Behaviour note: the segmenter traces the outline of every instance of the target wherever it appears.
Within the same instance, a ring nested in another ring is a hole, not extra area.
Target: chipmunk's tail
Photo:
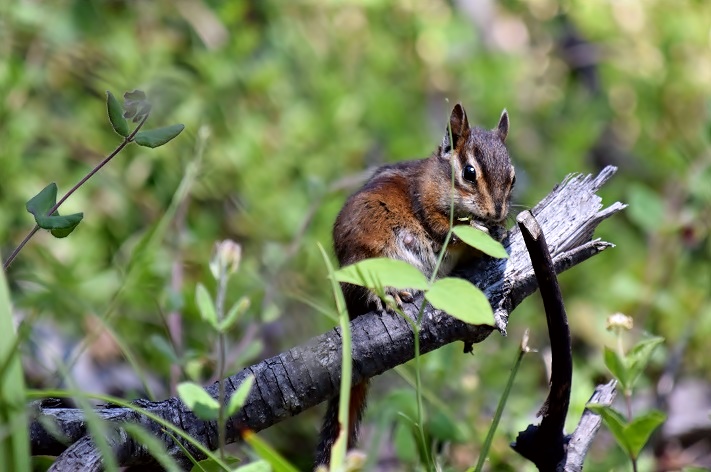
[[[317,448],[315,462],[315,467],[322,465],[329,465],[332,447],[340,432],[340,424],[338,420],[339,401],[339,397],[335,397],[328,401],[327,409],[321,431],[319,444]],[[365,380],[351,388],[349,406],[349,422],[348,441],[347,448],[350,449],[355,446],[357,439],[358,431],[366,405],[369,386],[369,380]]]

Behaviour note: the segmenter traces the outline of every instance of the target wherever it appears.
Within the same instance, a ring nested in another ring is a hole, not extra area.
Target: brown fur
[[[514,175],[514,171],[504,144],[509,128],[508,114],[504,111],[497,127],[491,131],[470,127],[464,110],[458,103],[453,109],[448,126],[441,144],[429,158],[403,162],[378,168],[365,185],[348,199],[337,217],[333,230],[335,252],[341,267],[372,257],[386,257],[403,260],[417,267],[428,277],[432,275],[438,257],[450,228],[450,210],[454,200],[454,219],[467,217],[481,225],[492,228],[501,225],[507,216]],[[380,299],[367,289],[349,284],[343,284],[347,307],[351,319],[374,309],[383,309]],[[328,462],[332,445],[338,433],[337,410],[338,398],[330,402],[323,429],[316,465]],[[352,387],[350,408],[352,421],[349,433],[349,448],[354,446],[359,422],[365,407],[367,382]],[[437,275],[444,276],[450,272],[459,256],[471,250],[454,239],[448,246],[445,260]],[[474,182],[467,181],[462,174],[467,165],[473,166],[477,174]],[[389,290],[398,302],[403,293]]]

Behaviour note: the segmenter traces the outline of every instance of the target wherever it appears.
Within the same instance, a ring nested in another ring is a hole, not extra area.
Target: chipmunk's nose
[[[494,206],[494,211],[488,211],[486,216],[490,222],[495,223],[499,223],[505,219],[507,215],[507,207],[506,203],[497,202]]]
[[[499,220],[502,218],[503,214],[502,215],[503,206],[502,202],[496,202],[495,205],[495,214],[491,215],[497,219],[495,220]]]

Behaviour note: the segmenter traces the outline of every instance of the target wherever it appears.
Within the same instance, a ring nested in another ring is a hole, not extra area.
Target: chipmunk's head
[[[470,219],[474,225],[480,224],[486,227],[502,225],[508,214],[511,194],[515,181],[515,172],[505,145],[505,141],[509,130],[509,120],[507,110],[503,111],[498,124],[493,130],[470,128],[465,111],[461,105],[457,103],[452,111],[444,137],[437,153],[437,158],[440,167],[450,182],[453,174],[453,192],[449,191],[442,192],[442,201],[449,207],[453,194],[454,200],[454,217],[460,220]]]

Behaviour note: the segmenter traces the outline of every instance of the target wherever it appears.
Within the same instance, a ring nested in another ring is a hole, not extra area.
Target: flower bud
[[[623,330],[628,331],[633,328],[633,319],[630,317],[622,313],[616,313],[609,316],[606,321],[606,329],[609,331],[621,332]]]
[[[238,271],[241,259],[241,246],[237,243],[231,240],[225,240],[216,243],[213,251],[213,255],[209,264],[212,275],[215,279],[219,279],[222,274],[231,275]]]

